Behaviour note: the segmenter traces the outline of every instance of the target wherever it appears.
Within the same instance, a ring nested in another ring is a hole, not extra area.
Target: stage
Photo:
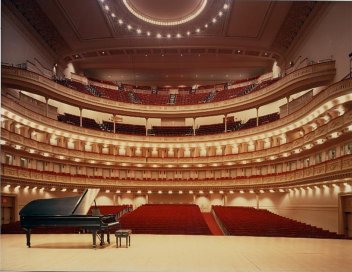
[[[112,243],[102,248],[98,246],[96,250],[92,248],[92,237],[88,234],[32,234],[32,248],[27,248],[25,244],[25,234],[21,235],[1,235],[1,271],[12,271],[181,271],[212,271],[216,272],[225,271],[237,271],[298,272],[348,272],[352,271],[352,240],[339,240],[292,238],[239,237],[223,236],[197,236],[175,235],[140,235],[132,234],[130,248],[116,248],[115,238],[112,234]],[[123,240],[122,245],[126,246]]]

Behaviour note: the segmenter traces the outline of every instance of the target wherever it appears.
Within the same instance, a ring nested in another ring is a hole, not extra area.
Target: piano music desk
[[[121,247],[121,238],[125,238],[126,240],[126,247],[127,249],[129,245],[130,247],[130,242],[131,238],[130,238],[132,231],[133,230],[125,229],[120,229],[115,232],[116,240],[116,247]]]

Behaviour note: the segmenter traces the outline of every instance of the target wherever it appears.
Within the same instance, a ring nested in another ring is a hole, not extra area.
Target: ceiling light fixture
[[[196,10],[196,11],[182,18],[175,20],[160,20],[147,17],[144,16],[130,6],[129,0],[123,0],[123,3],[130,12],[138,18],[148,23],[155,24],[161,26],[172,26],[182,24],[187,22],[198,16],[202,12],[206,5],[208,1],[206,0],[202,0],[202,2]],[[216,11],[216,15],[212,17],[208,22],[204,22],[203,28],[198,28],[193,31],[188,31],[183,34],[181,33],[174,33],[162,34],[160,31],[155,37],[159,39],[164,38],[181,38],[184,36],[189,36],[193,34],[197,34],[204,31],[208,29],[211,22],[215,24],[224,14],[229,8],[229,0],[224,0],[224,5],[220,9]],[[99,1],[102,8],[108,15],[112,17],[114,22],[117,22],[121,27],[124,23],[123,18],[120,18],[116,21],[116,14],[118,14],[119,10],[114,10],[115,6],[109,6],[100,0]],[[138,31],[139,27],[131,22],[127,22],[128,25],[127,30],[137,29],[137,33],[141,35],[144,33]],[[152,33],[149,31],[145,31],[144,34],[149,37]]]
[[[136,10],[136,9],[131,6],[128,0],[123,0],[123,3],[126,7],[133,15],[142,20],[148,23],[156,25],[165,26],[173,26],[183,24],[192,20],[198,16],[203,11],[207,4],[208,0],[202,0],[201,5],[190,14],[179,19],[175,20],[162,20],[155,18],[148,18],[142,14],[137,11]]]

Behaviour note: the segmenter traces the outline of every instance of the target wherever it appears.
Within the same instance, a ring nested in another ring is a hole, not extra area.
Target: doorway
[[[340,209],[339,216],[339,233],[347,236],[352,239],[352,193],[347,193],[349,194],[341,194],[340,196],[339,211]]]
[[[15,200],[16,200],[15,196],[9,196],[3,195],[1,198],[1,224],[8,224],[14,222],[15,222]]]

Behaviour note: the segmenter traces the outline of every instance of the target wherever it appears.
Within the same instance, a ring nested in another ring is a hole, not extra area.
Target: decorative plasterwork
[[[315,7],[316,7],[317,3],[316,1],[293,1],[292,6],[273,43],[273,47],[277,50],[281,52],[285,52],[291,45],[301,30],[303,26],[308,19],[312,14]]]
[[[9,6],[16,9],[26,20],[34,29],[51,49],[58,54],[63,52],[67,52],[69,48],[67,44],[50,20],[41,9],[37,2],[35,1],[11,0],[12,1],[6,0],[5,3]]]
[[[215,188],[229,190],[229,189],[238,190],[253,188],[258,189],[264,189],[297,186],[306,186],[312,183],[324,183],[340,179],[340,182],[351,181],[352,175],[352,160],[351,155],[348,155],[316,165],[293,171],[278,174],[274,176],[270,175],[266,175],[258,177],[243,177],[230,180],[222,179],[203,181],[205,180],[189,181],[159,181],[147,180],[143,181],[131,180],[121,180],[117,178],[108,179],[87,177],[79,177],[48,173],[27,169],[23,169],[4,165],[1,168],[1,176],[4,183],[23,184],[27,183],[42,186],[53,186],[75,188],[83,186],[90,186],[113,190],[120,189],[169,189],[181,188],[194,189],[204,189]]]

